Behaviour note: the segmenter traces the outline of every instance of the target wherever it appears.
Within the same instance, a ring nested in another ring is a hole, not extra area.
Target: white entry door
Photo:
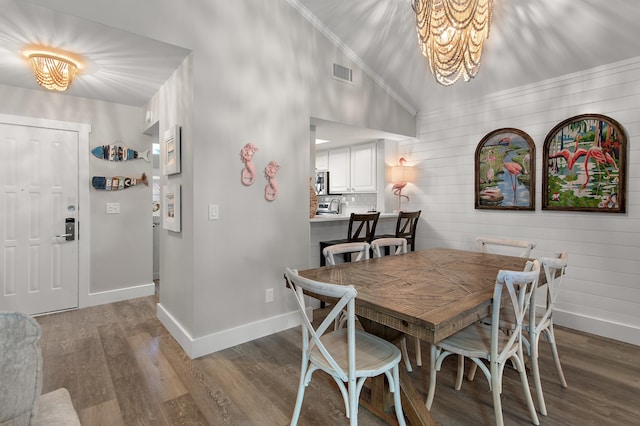
[[[78,133],[73,131],[0,123],[0,240],[2,244],[2,254],[0,258],[0,310],[12,310],[33,314],[78,307],[78,160]]]

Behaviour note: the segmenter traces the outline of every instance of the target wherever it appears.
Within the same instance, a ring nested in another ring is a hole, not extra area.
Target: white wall
[[[565,282],[557,306],[557,323],[640,345],[640,146],[637,142],[640,135],[640,58],[583,72],[511,90],[464,104],[450,105],[418,117],[418,142],[399,143],[400,154],[415,166],[417,179],[407,190],[412,199],[408,206],[422,209],[425,220],[418,229],[417,247],[422,248],[441,246],[475,250],[474,240],[477,235],[494,235],[533,240],[538,244],[533,253],[536,257],[547,256],[560,249],[569,253],[569,265]],[[600,113],[617,120],[626,130],[629,143],[628,157],[627,208],[625,214],[581,213],[541,211],[542,155],[544,140],[548,132],[562,120],[582,113]],[[474,154],[477,145],[485,134],[502,127],[516,127],[528,133],[536,143],[536,210],[528,212],[474,210]]]
[[[91,187],[89,192],[90,206],[79,206],[90,210],[90,282],[88,286],[89,294],[81,295],[80,301],[87,300],[89,305],[105,303],[153,293],[151,249],[152,245],[151,206],[151,188],[143,185],[120,191],[98,191]],[[148,136],[142,134],[142,108],[108,103],[38,90],[31,90],[0,85],[0,113],[87,124],[91,126],[89,150],[99,145],[120,142],[136,150],[151,149],[151,143]],[[89,176],[140,176],[143,172],[150,176],[151,164],[141,160],[117,163],[105,161],[90,155],[79,160],[89,162]],[[120,215],[106,215],[105,203],[120,203]],[[83,234],[83,226],[80,222],[80,239]],[[91,181],[79,183],[90,187]]]
[[[309,247],[308,186],[310,157],[309,138],[310,116],[400,134],[415,134],[415,119],[376,83],[357,68],[342,51],[323,36],[285,0],[197,1],[186,6],[180,2],[71,0],[40,0],[40,4],[108,25],[193,50],[191,79],[193,98],[180,91],[159,110],[192,118],[184,127],[182,175],[173,179],[183,185],[183,232],[178,235],[161,234],[161,286],[159,317],[190,355],[196,357],[293,326],[299,317],[289,291],[284,287],[283,274],[285,266],[307,268]],[[257,172],[255,183],[249,187],[240,183],[240,150],[248,141],[258,146],[255,161]],[[277,178],[280,188],[279,197],[271,203],[264,199],[264,166],[273,159],[281,166]],[[330,77],[334,61],[354,69],[355,85],[343,84]],[[219,204],[220,220],[208,221],[207,212],[209,203]],[[274,288],[275,302],[265,304],[265,291]],[[170,90],[182,84],[179,79],[163,89]]]

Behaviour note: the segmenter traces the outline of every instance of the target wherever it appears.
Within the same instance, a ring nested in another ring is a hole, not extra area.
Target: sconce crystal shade
[[[39,46],[32,48],[28,48],[23,51],[24,56],[28,59],[32,67],[37,83],[48,90],[59,91],[66,91],[70,86],[79,69],[82,67],[82,62],[72,54],[49,48]]]

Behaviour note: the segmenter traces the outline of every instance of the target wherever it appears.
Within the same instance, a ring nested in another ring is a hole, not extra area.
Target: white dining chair
[[[547,282],[544,306],[539,310],[535,303],[536,297],[536,291],[534,287],[529,313],[529,321],[524,324],[523,329],[528,333],[528,343],[527,347],[531,362],[538,403],[541,414],[547,415],[547,411],[542,390],[538,360],[539,342],[541,334],[548,341],[558,376],[562,387],[567,388],[567,383],[563,373],[558,353],[553,326],[553,312],[568,262],[568,256],[566,252],[558,252],[554,258],[544,257],[539,259],[544,269]]]
[[[297,271],[287,268],[284,276],[295,297],[302,320],[302,361],[298,393],[291,424],[295,426],[298,422],[305,391],[315,371],[320,370],[330,375],[336,383],[343,397],[346,414],[352,426],[357,425],[360,392],[366,379],[383,374],[387,377],[390,393],[392,391],[396,417],[399,424],[405,426],[405,422],[400,395],[399,368],[401,353],[395,345],[370,333],[356,328],[355,321],[355,300],[358,292],[352,286],[338,285],[311,280],[300,276]],[[305,292],[339,299],[319,326],[314,327],[305,302]],[[331,325],[342,313],[346,311],[346,328],[329,331]]]
[[[538,426],[539,422],[530,391],[525,368],[522,344],[522,329],[525,315],[528,311],[533,287],[538,285],[541,264],[535,260],[528,262],[524,271],[499,271],[495,282],[492,306],[492,324],[488,325],[481,322],[477,322],[439,342],[431,345],[430,370],[430,380],[426,406],[430,409],[434,398],[437,372],[441,367],[443,360],[450,355],[458,355],[458,367],[455,388],[460,391],[464,373],[464,359],[469,357],[485,375],[492,391],[496,424],[500,426],[504,424],[501,405],[502,381],[505,364],[511,361],[519,374],[532,423]],[[503,292],[508,293],[509,297],[504,303],[511,307],[515,315],[515,326],[509,335],[499,329]]]
[[[378,258],[383,257],[388,249],[389,255],[395,255],[406,254],[408,251],[408,241],[404,238],[387,237],[374,239],[371,244],[371,249],[374,258]],[[403,357],[407,371],[411,372],[413,371],[408,354],[406,339],[406,336],[403,336],[400,342]],[[416,337],[415,340],[416,362],[418,366],[422,366],[420,339]]]
[[[336,264],[335,256],[342,254],[351,254],[351,262],[369,259],[370,257],[370,243],[364,242],[350,242],[337,244],[325,247],[323,250],[323,255],[325,258],[325,264],[329,266]]]
[[[476,242],[479,247],[479,250],[484,253],[488,253],[501,254],[529,258],[533,249],[536,247],[536,243],[531,241],[510,239],[495,237],[477,237]]]
[[[376,258],[382,257],[385,255],[386,249],[389,249],[389,253],[392,255],[405,254],[408,252],[408,244],[406,238],[387,237],[383,238],[379,238],[375,239],[371,242],[371,250],[373,253],[373,257]]]
[[[336,265],[336,256],[348,254],[351,262],[365,260],[370,258],[370,243],[364,242],[355,242],[341,243],[325,247],[322,252],[325,259],[325,266],[331,266]],[[336,329],[342,327],[346,319],[345,314],[336,318],[334,327]]]

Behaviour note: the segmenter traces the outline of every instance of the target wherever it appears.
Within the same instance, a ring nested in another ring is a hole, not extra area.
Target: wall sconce
[[[392,169],[392,179],[393,185],[392,190],[394,195],[398,196],[398,206],[397,211],[400,212],[401,210],[401,201],[403,197],[409,202],[409,197],[401,193],[407,184],[409,177],[409,167],[405,166],[406,162],[405,158],[400,158],[398,162],[398,166],[394,166]]]
[[[68,89],[72,82],[78,70],[83,67],[83,62],[77,55],[48,47],[31,45],[26,47],[23,51],[23,54],[29,61],[32,67],[34,75],[38,84],[49,90],[58,91],[64,91]]]

